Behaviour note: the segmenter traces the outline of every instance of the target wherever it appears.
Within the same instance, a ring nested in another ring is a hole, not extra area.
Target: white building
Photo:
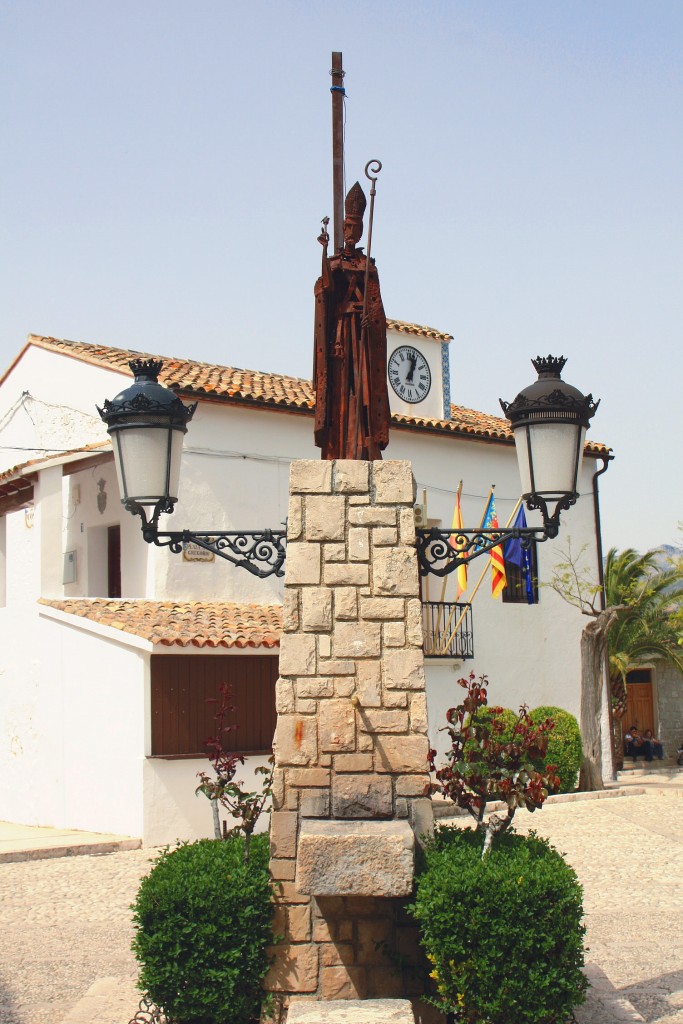
[[[232,683],[240,723],[236,745],[248,755],[244,776],[268,756],[274,721],[274,689],[281,618],[282,582],[274,576],[262,581],[218,558],[209,560],[190,550],[181,555],[143,543],[138,519],[125,512],[120,504],[111,449],[95,406],[118,393],[131,382],[127,362],[141,353],[32,336],[0,381],[0,789],[0,820],[139,835],[148,846],[212,833],[209,802],[194,794],[204,741],[211,730],[211,711],[205,700],[222,680]],[[310,381],[166,357],[160,380],[199,405],[186,437],[179,505],[161,529],[224,530],[280,528],[287,514],[290,461],[317,458],[312,429],[313,396]],[[448,381],[449,335],[415,325],[389,320],[388,355],[407,345],[424,357],[432,376],[428,393],[417,403],[404,402],[392,389],[392,431],[385,457],[412,461],[418,500],[430,522],[450,527],[458,481],[463,480],[462,508],[465,525],[478,526],[492,483],[501,526],[514,510],[520,488],[514,445],[505,420],[451,404]],[[492,599],[489,574],[472,602],[473,658],[431,657],[426,661],[431,740],[438,748],[445,710],[460,699],[455,679],[472,671],[489,675],[492,701],[509,706],[555,704],[579,715],[581,615],[542,585],[536,602]],[[577,504],[563,516],[560,538],[537,546],[538,578],[544,581],[570,541],[596,573],[600,553],[595,474],[605,468],[606,448],[587,444]],[[433,577],[423,583],[423,599],[442,602],[442,582]],[[467,600],[488,559],[472,562]],[[454,601],[455,579],[450,577],[444,600]]]

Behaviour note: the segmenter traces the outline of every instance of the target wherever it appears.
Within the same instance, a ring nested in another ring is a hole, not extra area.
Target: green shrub
[[[491,731],[494,729],[494,724],[502,728],[501,732],[496,734],[499,742],[506,744],[513,741],[515,726],[518,720],[518,715],[509,708],[485,705],[478,708],[476,714],[476,721],[482,726]],[[468,761],[474,758],[476,761],[476,755],[480,749],[480,740],[475,738],[465,740],[462,746],[463,760]],[[495,794],[491,792],[490,797],[495,798]]]
[[[503,726],[503,730],[499,737],[502,742],[511,742],[513,738],[514,730],[518,720],[518,714],[509,708],[492,706],[484,706],[478,710],[480,715],[487,716],[493,721],[501,722]]]
[[[481,857],[484,837],[475,831],[441,827],[427,843],[417,881],[416,899],[411,911],[420,924],[421,940],[432,966],[437,993],[432,1002],[456,1021],[500,1024],[564,1024],[575,1007],[583,1001],[586,983],[582,970],[583,960],[582,890],[574,872],[547,842],[534,834],[525,837],[511,833],[500,835],[486,858]]]
[[[575,717],[560,707],[543,706],[535,709],[530,713],[531,720],[536,724],[550,717],[555,723],[553,730],[548,734],[548,746],[543,762],[558,766],[556,774],[560,777],[560,792],[565,793],[575,789],[583,757],[581,737],[578,723]]]
[[[244,837],[232,836],[224,841],[205,839],[164,851],[141,883],[133,909],[136,932],[132,949],[141,965],[139,985],[170,1018],[182,1024],[247,1024],[258,1019],[262,995],[261,984],[268,967],[267,945],[272,942],[271,923],[272,917],[271,888],[268,869],[269,848],[267,835],[255,835],[251,841],[249,862],[245,864]]]

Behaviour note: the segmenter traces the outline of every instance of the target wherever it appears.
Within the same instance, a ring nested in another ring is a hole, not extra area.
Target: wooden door
[[[639,670],[627,674],[627,711],[622,721],[626,729],[635,724],[642,734],[646,730],[655,731],[654,714],[654,706],[652,690],[652,683],[650,670]]]
[[[122,596],[121,587],[121,548],[120,525],[108,527],[107,536],[107,596],[110,598],[119,598]]]

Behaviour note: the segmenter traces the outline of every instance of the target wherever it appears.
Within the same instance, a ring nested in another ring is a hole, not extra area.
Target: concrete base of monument
[[[295,996],[291,1001],[288,1009],[287,1024],[414,1024],[415,1017],[409,1000],[397,999],[378,999],[319,1002]]]
[[[300,893],[317,897],[330,896],[401,897],[409,895],[413,889],[415,842],[414,833],[407,821],[323,820],[302,820],[298,844],[295,888]]]

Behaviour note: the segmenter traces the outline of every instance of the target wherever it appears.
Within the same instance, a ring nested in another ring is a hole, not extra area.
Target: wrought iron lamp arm
[[[181,554],[186,544],[193,543],[262,579],[272,576],[284,577],[284,563],[286,555],[286,530],[226,531],[192,531],[187,529],[176,531],[159,531],[157,526],[159,517],[162,512],[172,513],[173,508],[155,506],[152,518],[148,520],[145,507],[134,502],[126,502],[126,509],[142,518],[142,534],[145,541],[159,547],[167,547],[175,554]]]
[[[542,542],[556,537],[559,532],[561,511],[568,509],[576,503],[578,492],[566,494],[556,501],[553,513],[549,512],[548,505],[541,494],[525,495],[526,505],[531,510],[540,510],[544,525],[537,527],[465,528],[459,530],[448,530],[436,528],[418,529],[416,543],[420,574],[444,577],[479,556],[488,553],[494,548],[514,539],[519,540],[523,548],[529,548],[533,541]]]
[[[488,554],[492,549],[513,539],[520,540],[522,547],[529,548],[534,540],[541,542],[547,540],[552,534],[544,527],[508,528],[485,528],[450,530],[443,530],[438,528],[418,529],[416,542],[418,562],[421,576],[430,574],[442,577],[447,576],[461,566],[482,555]]]

